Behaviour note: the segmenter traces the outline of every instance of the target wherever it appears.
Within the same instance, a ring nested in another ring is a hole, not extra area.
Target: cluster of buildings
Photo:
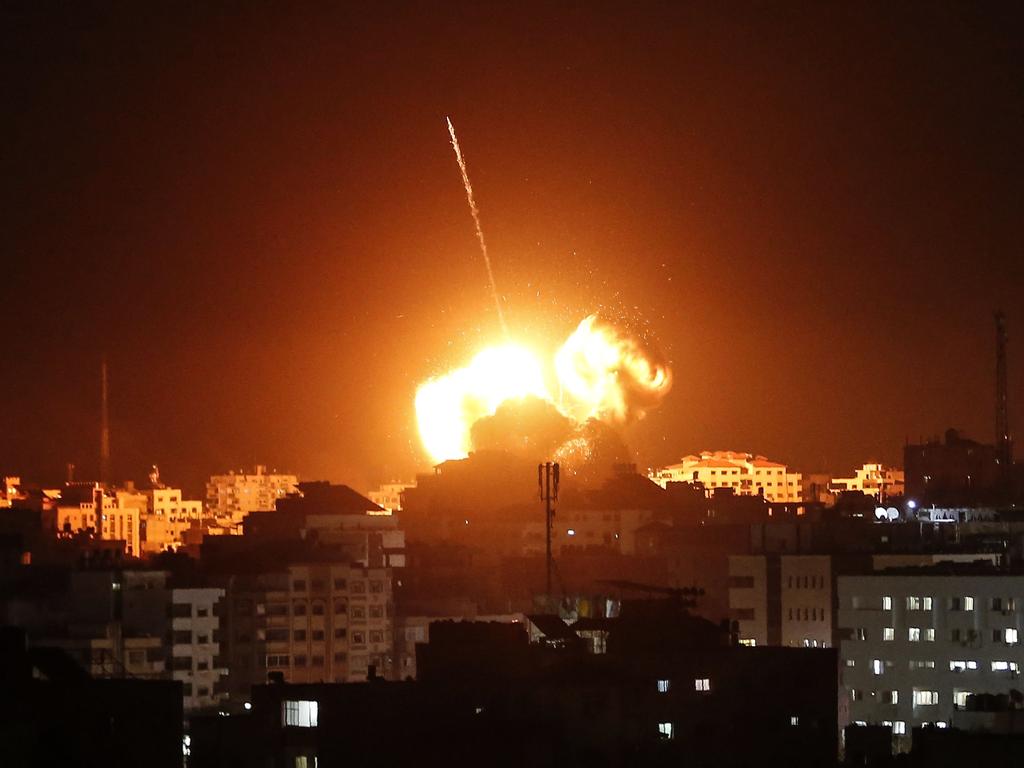
[[[16,628],[22,661],[43,657],[79,680],[151,683],[176,697],[189,765],[324,765],[439,758],[457,742],[460,759],[493,762],[494,743],[508,744],[507,762],[753,764],[767,755],[788,765],[883,764],[895,754],[956,753],[966,742],[1018,746],[1024,609],[1024,521],[1017,469],[988,466],[986,448],[950,432],[944,441],[907,447],[907,473],[870,463],[848,478],[808,478],[764,458],[736,452],[706,452],[645,476],[630,465],[618,466],[599,483],[581,484],[565,472],[549,524],[538,497],[536,464],[501,452],[481,452],[439,465],[410,485],[388,485],[371,494],[257,469],[211,477],[203,503],[152,480],[146,489],[79,482],[42,490],[8,478],[0,511],[0,625]],[[730,738],[741,723],[746,739]]]

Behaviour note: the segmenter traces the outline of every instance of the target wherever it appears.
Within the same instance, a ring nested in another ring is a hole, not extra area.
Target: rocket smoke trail
[[[453,148],[460,168],[470,210],[475,225],[476,233],[487,271],[491,291],[499,321],[504,335],[508,337],[508,330],[500,302],[486,243],[480,220],[479,213],[467,169],[453,125],[450,118],[446,117],[447,124]]]

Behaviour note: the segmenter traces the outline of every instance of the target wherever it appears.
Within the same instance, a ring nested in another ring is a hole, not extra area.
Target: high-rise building
[[[257,465],[252,473],[236,472],[212,476],[207,484],[207,506],[210,513],[218,519],[230,521],[232,525],[240,525],[247,514],[254,511],[274,510],[278,500],[296,491],[298,480],[297,476],[290,474],[267,473],[265,465]]]
[[[705,451],[697,455],[687,455],[679,463],[651,471],[648,478],[664,487],[670,482],[701,483],[706,489],[713,490],[721,488],[730,489],[737,495],[760,495],[770,502],[792,503],[802,501],[802,478],[800,473],[790,471],[786,465],[769,460],[763,456],[733,451]]]
[[[206,587],[202,588],[178,588],[171,591],[171,667],[173,679],[180,681],[183,685],[183,702],[186,713],[216,707],[222,696],[220,682],[228,670],[222,667],[219,640],[220,625],[217,606],[225,593],[223,589]]]

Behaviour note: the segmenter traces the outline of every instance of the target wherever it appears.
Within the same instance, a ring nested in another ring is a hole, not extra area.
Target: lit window
[[[1017,644],[1019,635],[1017,628],[1007,628],[1005,631],[1004,641],[1009,644]]]
[[[695,680],[695,690],[699,692],[706,692],[710,691],[710,680],[707,678],[699,678]]]
[[[756,639],[752,638],[739,638],[739,644],[743,646],[753,647],[756,646]]]
[[[967,668],[967,661],[961,660],[950,660],[949,665],[950,671],[957,672],[964,672]]]
[[[922,598],[922,606],[924,610],[932,610],[933,606],[933,597],[927,596]]]
[[[1004,671],[1019,672],[1019,663],[1012,661],[993,661],[991,664],[991,670],[995,672],[998,671]]]
[[[318,702],[309,700],[287,700],[282,703],[282,721],[284,726],[309,727],[318,727]]]
[[[955,707],[960,708],[965,708],[967,704],[967,698],[971,692],[963,690],[956,690],[953,695],[953,699]]]
[[[895,641],[895,631],[893,627],[885,627],[883,630],[883,641]]]
[[[666,739],[673,739],[674,735],[674,728],[672,722],[663,722],[658,724],[658,731],[661,738]]]
[[[935,724],[934,724],[936,728],[940,729],[944,729],[948,727],[948,725],[946,721],[936,721]]]
[[[856,663],[854,659],[846,659],[845,662],[845,666],[849,668],[852,668],[856,666]]]
[[[576,533],[575,530],[570,528],[571,529],[567,529],[567,535],[571,537],[571,536],[575,536]]]
[[[657,682],[657,689],[659,693],[667,693],[670,689],[671,681],[667,679],[659,679]]]
[[[909,627],[908,630],[908,641],[912,642],[916,642],[920,641],[921,637],[921,632],[920,628],[916,627]]]
[[[872,671],[874,675],[879,675],[883,674],[884,666],[882,660],[874,659],[871,663],[872,667]]]
[[[906,598],[906,610],[921,610],[921,598],[914,596],[910,596]]]
[[[898,691],[895,690],[891,691],[884,691],[882,694],[882,699],[884,703],[891,704],[898,704]]]
[[[799,717],[797,716],[791,716],[790,719],[790,725],[793,726],[798,726],[799,724]]]
[[[963,599],[963,610],[968,611],[974,611],[974,598],[971,596],[965,596]]]
[[[917,690],[915,689],[913,693],[913,704],[916,706],[926,706],[938,704],[939,696],[937,691],[925,690]]]
[[[905,735],[906,731],[906,725],[905,721],[895,721],[892,726],[893,728],[893,733],[897,735]]]
[[[925,628],[923,632],[923,639],[927,642],[934,642],[935,638],[935,632],[934,628]]]
[[[893,601],[891,596],[883,596],[882,601],[882,610],[892,610]]]

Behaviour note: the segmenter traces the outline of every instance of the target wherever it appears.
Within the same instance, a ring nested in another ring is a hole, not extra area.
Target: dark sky
[[[677,384],[661,408],[627,434],[642,464],[667,462],[704,447],[759,451],[803,469],[845,471],[868,459],[899,461],[903,442],[957,426],[986,441],[993,439],[993,309],[1003,306],[1009,318],[1012,427],[1024,435],[1024,14],[1019,3],[729,4],[578,4],[354,5],[328,12],[282,3],[6,3],[2,12],[3,377],[0,470],[52,482],[72,460],[84,477],[97,471],[98,360],[109,357],[115,475],[139,479],[157,461],[166,479],[194,488],[211,472],[261,462],[359,486],[427,467],[415,431],[412,404],[416,384],[449,363],[459,364],[499,332],[443,118],[452,115],[468,160],[508,317],[516,335],[553,344],[594,308],[633,318],[673,362]]]

